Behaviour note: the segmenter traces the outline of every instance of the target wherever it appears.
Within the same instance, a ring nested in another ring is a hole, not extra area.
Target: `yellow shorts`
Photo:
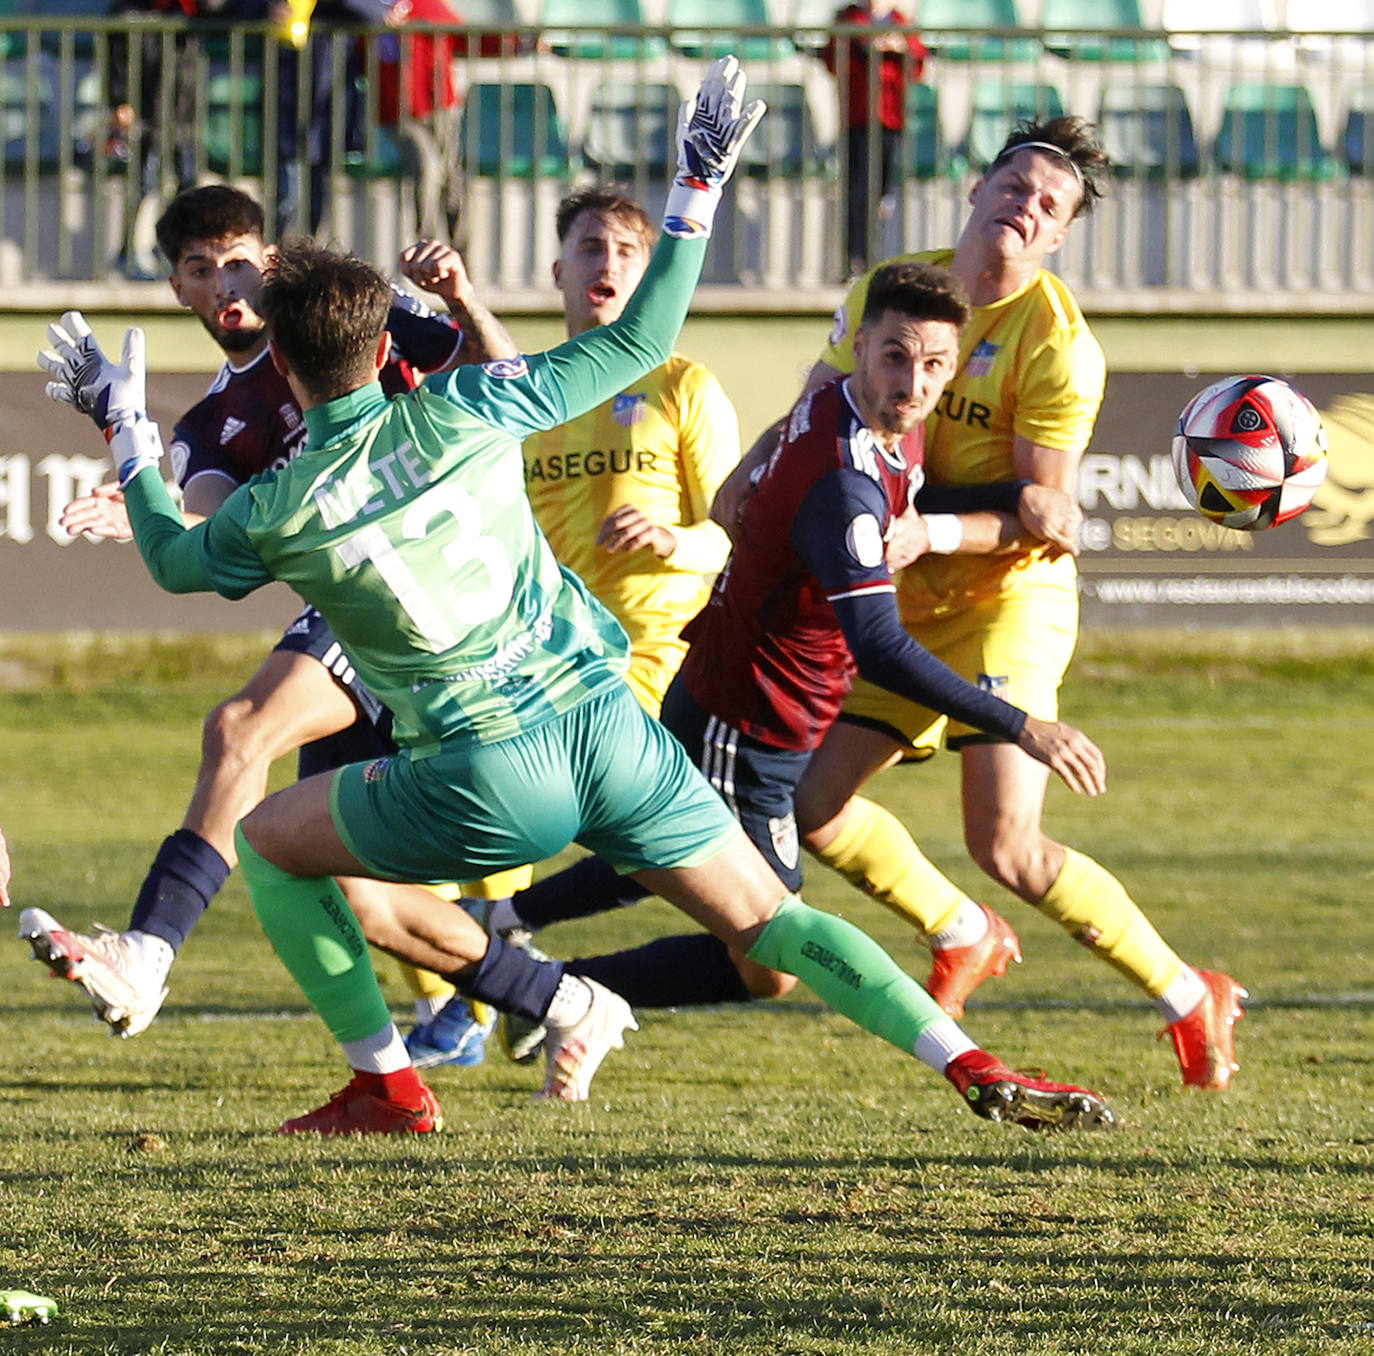
[[[913,638],[965,678],[1044,720],[1058,718],[1058,690],[1076,644],[1079,605],[1074,577],[1060,578],[1021,579],[1014,591],[974,606],[954,616],[909,628]],[[859,679],[840,719],[879,729],[912,746],[911,759],[927,758],[944,742],[953,749],[974,742],[996,742],[994,738]]]

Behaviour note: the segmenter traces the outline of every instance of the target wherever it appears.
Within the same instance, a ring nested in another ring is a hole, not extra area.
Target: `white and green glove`
[[[711,64],[696,94],[680,107],[677,126],[678,169],[668,195],[662,227],[667,234],[682,237],[709,235],[724,184],[730,179],[744,143],[767,109],[762,99],[742,105],[747,79],[734,56],[726,56]]]
[[[163,454],[159,430],[146,413],[146,381],[145,334],[139,327],[126,330],[120,363],[114,363],[104,355],[82,313],[70,310],[48,328],[48,339],[54,349],[40,351],[37,362],[52,378],[44,388],[49,398],[87,414],[106,437],[122,487],[144,467],[158,464]]]

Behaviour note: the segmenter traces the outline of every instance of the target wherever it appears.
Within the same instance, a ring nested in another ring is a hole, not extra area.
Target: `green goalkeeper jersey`
[[[287,466],[247,482],[208,521],[186,530],[156,470],[145,470],[131,481],[126,495],[136,538],[155,581],[173,592],[213,590],[233,599],[280,578],[323,613],[364,681],[394,713],[396,739],[421,756],[452,739],[501,740],[541,724],[619,679],[627,665],[628,644],[618,623],[556,559],[535,523],[524,487],[520,440],[593,408],[666,359],[684,318],[706,242],[663,238],[643,283],[619,320],[540,355],[461,368],[426,380],[416,391],[389,401],[375,382],[307,412],[308,448]]]

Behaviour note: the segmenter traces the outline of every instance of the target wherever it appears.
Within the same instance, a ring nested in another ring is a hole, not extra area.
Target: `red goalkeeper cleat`
[[[316,1110],[286,1121],[278,1130],[278,1134],[315,1133],[333,1135],[417,1133],[433,1133],[442,1129],[443,1119],[440,1105],[431,1090],[421,1082],[420,1106],[414,1107],[401,1106],[364,1089],[360,1076],[356,1076],[349,1084]]]
[[[1014,1071],[994,1056],[982,1050],[973,1050],[954,1058],[945,1069],[945,1076],[954,1084],[977,1116],[997,1122],[1009,1121],[1031,1129],[1108,1129],[1116,1127],[1115,1115],[1099,1095],[1081,1087],[1055,1083],[1029,1073]]]
[[[1239,1067],[1235,1057],[1234,1026],[1245,1014],[1239,1000],[1249,993],[1229,976],[1219,972],[1197,970],[1206,987],[1206,995],[1191,1013],[1168,1026],[1160,1038],[1166,1035],[1172,1039],[1181,1068],[1184,1085],[1224,1090]]]
[[[968,946],[932,950],[933,966],[925,987],[937,1004],[955,1020],[964,1016],[966,999],[983,980],[1004,975],[1011,961],[1022,962],[1019,940],[1007,921],[986,906],[978,904],[988,919],[988,931],[981,940]]]

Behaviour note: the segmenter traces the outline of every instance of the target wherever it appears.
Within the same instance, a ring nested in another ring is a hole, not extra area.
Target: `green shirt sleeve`
[[[428,378],[425,385],[519,440],[568,421],[610,399],[647,372],[663,364],[671,354],[685,317],[704,261],[707,238],[680,239],[664,235],[656,247],[645,275],[619,319],[539,354],[482,365],[468,365]]]
[[[126,506],[139,550],[155,582],[167,592],[178,593],[215,591],[230,599],[237,599],[273,580],[248,537],[246,526],[253,505],[251,485],[240,486],[211,518],[187,529],[157,469],[148,466],[125,487]]]

